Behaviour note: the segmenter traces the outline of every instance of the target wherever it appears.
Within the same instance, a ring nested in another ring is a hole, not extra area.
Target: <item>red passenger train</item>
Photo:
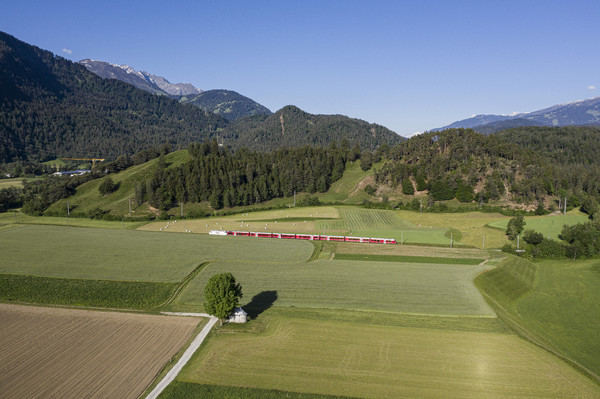
[[[386,238],[356,237],[348,236],[317,235],[311,234],[278,233],[262,232],[238,231],[227,231],[226,234],[232,236],[247,236],[261,238],[272,238],[289,239],[310,240],[331,241],[346,242],[369,243],[390,244],[397,244],[396,239]]]

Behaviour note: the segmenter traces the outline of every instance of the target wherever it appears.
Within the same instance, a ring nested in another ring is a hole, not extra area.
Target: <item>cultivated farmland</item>
[[[279,317],[270,319],[263,332],[252,334],[220,334],[207,342],[177,380],[181,382],[215,385],[231,385],[267,389],[368,398],[502,398],[531,397],[548,398],[599,397],[600,387],[548,353],[520,339],[512,334],[490,332],[486,333],[416,328],[400,328],[340,322]]]
[[[0,396],[7,398],[30,398],[34,397],[55,398],[137,398],[151,382],[155,376],[189,339],[199,322],[197,318],[170,317],[162,316],[29,307],[0,304],[0,340],[2,347],[0,354]]]

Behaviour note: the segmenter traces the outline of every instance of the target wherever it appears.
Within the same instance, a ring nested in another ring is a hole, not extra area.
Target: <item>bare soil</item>
[[[188,317],[180,317],[36,307],[0,304],[0,341],[2,345],[0,352],[0,398],[138,398],[163,367],[190,338],[200,319]]]

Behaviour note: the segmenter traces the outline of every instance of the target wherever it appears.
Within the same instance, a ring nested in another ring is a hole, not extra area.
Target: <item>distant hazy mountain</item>
[[[182,83],[172,84],[166,78],[143,71],[138,71],[127,65],[119,65],[106,62],[87,59],[85,59],[78,62],[92,72],[103,78],[117,79],[135,86],[140,89],[156,94],[179,96],[195,95],[203,92],[189,83]]]
[[[234,121],[242,117],[258,114],[264,114],[269,115],[273,113],[270,110],[257,102],[234,91],[224,90],[208,90],[194,96],[186,96],[181,98],[179,102],[186,103],[190,103],[203,109],[217,114],[231,121]]]
[[[338,144],[345,139],[352,145],[359,144],[363,150],[374,150],[384,143],[392,146],[398,144],[406,139],[383,126],[341,115],[315,115],[307,113],[294,106],[286,106],[272,115],[263,115],[259,114],[239,119],[221,132],[226,144],[231,144],[235,147],[245,147],[260,150],[269,150],[281,147],[312,146],[327,146],[335,140]]]
[[[498,132],[502,130],[523,127],[537,127],[548,126],[543,123],[521,118],[514,119],[510,119],[493,122],[482,125],[474,126],[473,129],[478,132],[484,134],[490,134]]]
[[[479,115],[456,122],[441,128],[433,129],[433,131],[437,131],[452,128],[472,128],[476,130],[489,133],[507,128],[511,128],[519,126],[564,126],[581,125],[600,126],[600,97],[596,97],[589,99],[576,101],[568,103],[555,105],[541,110],[527,113],[518,113],[511,115]]]

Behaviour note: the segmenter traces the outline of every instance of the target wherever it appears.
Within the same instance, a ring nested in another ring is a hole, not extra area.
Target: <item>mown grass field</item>
[[[154,222],[141,226],[138,230],[156,231],[171,232],[184,232],[188,230],[194,233],[207,233],[211,230],[230,230],[253,231],[282,232],[311,233],[317,232],[315,220],[330,219],[336,220],[339,216],[339,211],[333,207],[298,207],[292,208],[252,212],[227,216],[188,220],[188,219],[179,220],[175,223],[166,221]]]
[[[38,276],[132,281],[176,282],[181,280],[203,261],[210,260],[254,260],[277,261],[293,260],[301,261],[309,258],[313,250],[311,243],[297,241],[273,240],[239,240],[233,245],[229,237],[188,234],[162,234],[154,232],[126,231],[29,225],[9,230],[1,231],[0,251],[3,255],[0,259],[0,273],[9,274],[26,274]]]
[[[494,315],[472,283],[473,277],[484,270],[485,266],[471,265],[353,261],[349,260],[320,260],[306,263],[256,262],[217,262],[207,265],[188,285],[173,306],[201,306],[203,302],[202,289],[212,275],[230,271],[243,286],[244,296],[242,304],[249,304],[254,296],[266,293],[272,294],[274,306],[362,310],[424,314],[493,316]]]
[[[484,259],[472,258],[451,258],[422,256],[411,256],[407,255],[405,256],[391,255],[349,254],[336,254],[335,259],[338,260],[350,260],[367,261],[384,262],[407,263],[417,263],[440,264],[452,264],[473,265],[477,265],[484,261]]]
[[[262,389],[276,389],[284,391],[369,398],[447,398],[582,397],[595,397],[600,394],[600,387],[548,353],[511,334],[455,331],[356,324],[350,320],[345,322],[278,317],[268,319],[263,330],[252,333],[229,333],[212,335],[176,380],[181,382],[215,385],[232,385]]]
[[[189,230],[195,233],[207,233],[211,230],[241,230],[363,236],[395,238],[399,243],[436,246],[455,247],[467,246],[477,248],[499,248],[508,242],[504,230],[490,227],[490,224],[507,222],[508,218],[499,214],[476,212],[443,214],[437,213],[422,213],[410,211],[398,211],[366,209],[352,206],[303,207],[251,212],[235,215],[193,220],[178,220],[177,224],[164,222],[155,222],[139,227],[140,230],[182,232]]]
[[[572,225],[589,221],[588,215],[583,213],[578,210],[573,210],[564,215],[529,216],[525,218],[526,225],[524,226],[524,230],[532,229],[544,235],[544,237],[549,237],[553,239],[557,239],[564,225]],[[506,218],[489,223],[489,226],[497,229],[502,232],[506,231],[507,225],[510,218]]]

